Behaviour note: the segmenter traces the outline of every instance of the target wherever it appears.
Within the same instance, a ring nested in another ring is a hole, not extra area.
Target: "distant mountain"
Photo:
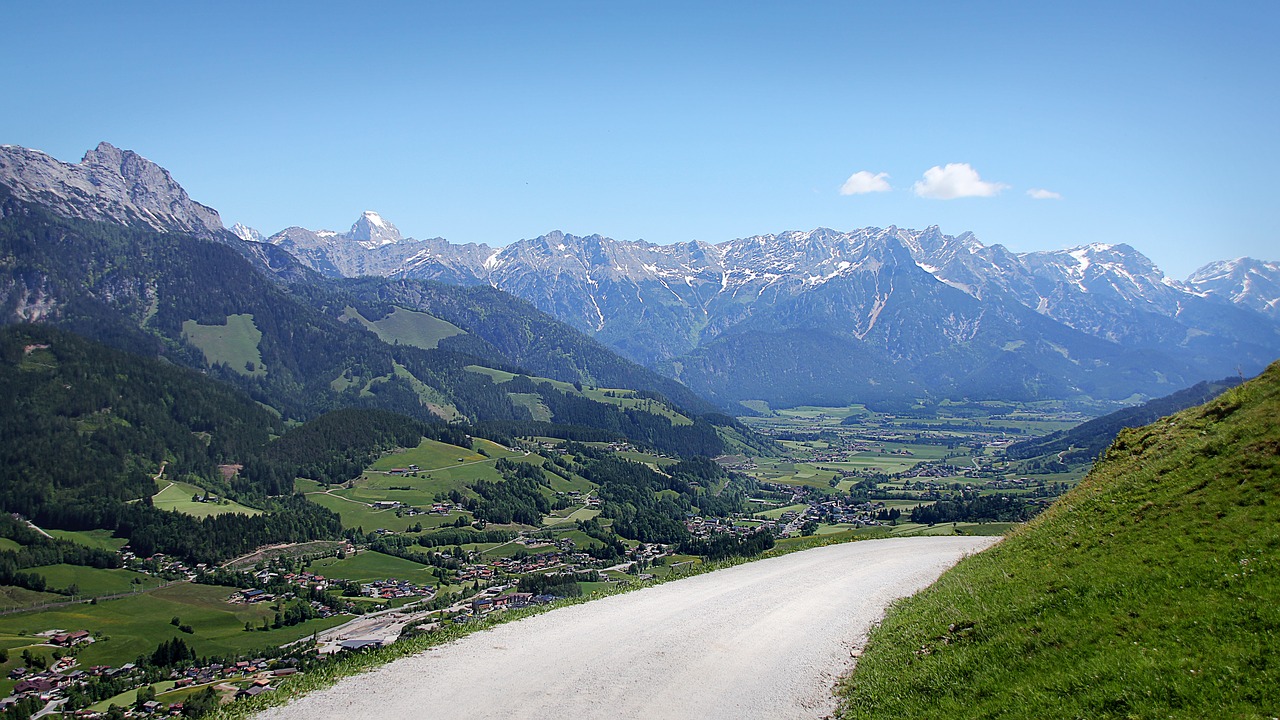
[[[481,282],[471,268],[482,264],[489,251],[487,247],[478,245],[453,245],[442,239],[418,240],[402,237],[394,225],[384,220],[375,211],[366,211],[345,234],[330,230],[309,230],[299,227],[290,227],[267,238],[266,242],[289,252],[310,268],[329,278],[371,276],[414,277],[467,285]],[[410,275],[405,272],[406,267],[421,268],[420,272]]]
[[[202,236],[224,243],[284,285],[315,285],[317,275],[333,279],[369,276],[496,288],[513,294],[640,364],[655,369],[726,407],[751,398],[779,405],[920,397],[1032,399],[1083,396],[1114,400],[1163,395],[1207,377],[1256,372],[1280,354],[1275,264],[1241,260],[1204,269],[1186,283],[1170,279],[1130,245],[1094,243],[1066,250],[1016,254],[999,245],[985,246],[969,233],[947,236],[936,227],[797,231],[749,237],[713,245],[700,242],[664,245],[555,232],[502,247],[408,238],[378,213],[366,210],[346,232],[290,227],[258,243],[261,233],[238,225],[226,231],[213,211],[191,201],[162,168],[104,144],[77,165],[63,165],[41,153],[7,146],[0,155],[0,183],[9,186],[15,199],[38,203],[61,215]],[[39,288],[15,301],[23,318],[43,313]]]
[[[1225,299],[1235,304],[1253,309],[1276,319],[1280,319],[1280,262],[1268,262],[1243,257],[1234,260],[1211,263],[1195,271],[1188,279],[1187,285],[1196,291],[1207,295]]]
[[[1067,250],[1018,254],[979,242],[971,233],[948,237],[935,226],[919,231],[890,227],[841,232],[827,229],[756,236],[713,245],[696,242],[664,246],[555,232],[500,248],[403,239],[365,250],[350,233],[322,235],[292,228],[268,239],[330,276],[373,274],[492,286],[511,292],[643,364],[658,368],[721,403],[758,398],[777,404],[832,403],[928,393],[952,396],[1029,399],[1080,395],[1119,400],[1136,393],[1151,396],[1236,370],[1256,371],[1280,354],[1280,324],[1255,310],[1268,296],[1267,285],[1250,281],[1259,301],[1245,302],[1239,292],[1225,298],[1167,278],[1150,260],[1130,246],[1095,243]]]
[[[421,419],[500,423],[509,433],[538,418],[538,434],[583,434],[583,430],[559,431],[545,421],[562,422],[553,408],[595,428],[589,439],[628,438],[673,452],[721,453],[720,430],[750,433],[724,417],[705,422],[700,416],[716,409],[683,386],[621,357],[576,330],[499,291],[487,288],[467,289],[422,281],[372,279],[343,283],[321,278],[275,245],[248,242],[220,228],[208,241],[191,234],[81,218],[93,215],[92,209],[59,202],[54,208],[20,198],[11,186],[0,182],[0,323],[33,322],[52,324],[119,348],[198,368],[239,387],[289,420],[304,420],[341,407],[383,408]],[[625,402],[604,401],[548,384],[518,391],[495,382],[492,372],[545,377],[557,381],[646,392],[660,413],[629,411]],[[371,213],[361,218],[346,239],[372,247],[395,243],[396,229]],[[91,206],[124,207],[122,199],[105,196],[87,201]],[[677,428],[663,414],[684,412],[691,423]]]
[[[265,241],[265,237],[257,230],[239,223],[235,223],[229,230],[235,236],[247,242],[256,243],[261,243]]]

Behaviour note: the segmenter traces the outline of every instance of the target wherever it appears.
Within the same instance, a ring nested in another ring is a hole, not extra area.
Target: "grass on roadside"
[[[960,563],[930,588],[896,607],[871,637],[867,651],[841,689],[843,718],[1273,717],[1280,706],[1280,497],[1280,424],[1280,367],[1277,363],[1262,376],[1208,404],[1121,434],[1087,479],[1038,518],[1012,532],[1002,544]]]

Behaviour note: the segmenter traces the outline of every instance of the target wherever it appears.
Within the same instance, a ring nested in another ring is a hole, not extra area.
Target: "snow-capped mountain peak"
[[[229,231],[241,239],[250,242],[256,242],[260,243],[265,241],[265,236],[257,230],[237,222],[230,227]]]
[[[366,210],[346,234],[347,238],[353,240],[370,249],[399,242],[402,238],[397,228],[391,223],[382,218],[376,211]]]
[[[1232,260],[1211,263],[1191,273],[1186,284],[1198,293],[1221,298],[1236,304],[1251,308],[1274,318],[1280,319],[1280,262],[1262,261],[1247,257],[1243,257]]]

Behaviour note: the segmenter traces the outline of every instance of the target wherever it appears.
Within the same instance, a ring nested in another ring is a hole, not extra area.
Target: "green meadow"
[[[162,480],[163,488],[152,497],[152,503],[156,508],[178,512],[200,518],[235,513],[252,516],[260,515],[262,511],[225,499],[218,502],[199,502],[192,499],[195,495],[204,496],[206,492],[199,487],[181,482],[168,483]]]
[[[127,543],[127,539],[114,537],[110,530],[69,531],[65,530],[48,530],[47,532],[53,537],[74,542],[91,547],[113,552],[117,551]]]
[[[77,654],[81,665],[118,665],[136,660],[139,655],[151,653],[160,642],[179,636],[200,655],[227,655],[251,652],[260,648],[284,644],[310,635],[314,632],[341,623],[342,617],[311,620],[296,626],[267,631],[244,631],[245,622],[257,628],[264,619],[271,620],[276,612],[269,602],[250,605],[227,603],[228,598],[238,591],[234,588],[186,583],[178,584],[120,599],[104,600],[91,604],[87,602],[35,612],[0,616],[0,637],[26,635],[51,629],[91,631],[99,640],[81,649]],[[182,633],[169,622],[174,616],[194,628],[194,634]]]
[[[346,320],[355,320],[374,332],[380,339],[390,344],[402,344],[430,350],[437,348],[440,341],[446,338],[465,333],[465,331],[450,323],[427,313],[395,307],[389,315],[379,320],[371,321],[363,317],[353,308],[347,307],[341,317]]]
[[[636,409],[668,418],[675,425],[692,425],[692,420],[664,403],[645,398],[637,397],[637,392],[629,389],[603,388],[584,386],[580,390],[572,383],[535,376],[528,376],[536,383],[549,383],[559,391],[628,409]],[[521,393],[509,393],[510,396],[528,407],[538,415],[546,415],[535,419],[551,420],[550,412],[536,397]],[[501,385],[517,376],[513,373],[476,365],[466,366],[469,371],[489,376],[495,383]]]
[[[84,566],[59,564],[31,568],[30,572],[38,573],[45,578],[49,588],[63,590],[74,585],[79,589],[75,596],[84,598],[128,593],[136,590],[153,589],[161,585],[164,581],[152,576],[123,569],[101,569]]]
[[[262,362],[259,346],[262,336],[261,331],[257,328],[252,314],[228,315],[225,325],[202,325],[193,320],[184,321],[182,328],[183,338],[199,349],[203,354],[208,364],[223,363],[236,372],[245,375],[264,378],[268,371]]]
[[[312,562],[309,567],[310,571],[332,578],[337,578],[361,582],[367,582],[392,578],[408,581],[420,585],[436,585],[438,581],[431,567],[400,558],[373,551],[362,551],[342,559],[334,558],[323,558]]]

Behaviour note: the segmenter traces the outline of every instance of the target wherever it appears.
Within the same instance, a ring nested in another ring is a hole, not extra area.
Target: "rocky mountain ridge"
[[[284,251],[323,276],[435,280],[458,285],[487,285],[510,293],[593,336],[633,360],[662,371],[721,403],[760,398],[773,403],[842,402],[877,396],[1062,397],[1080,394],[1118,399],[1137,394],[1157,396],[1207,377],[1255,371],[1280,354],[1275,264],[1241,260],[1209,266],[1184,283],[1166,277],[1149,259],[1127,244],[1090,243],[1066,250],[1015,253],[1000,245],[985,246],[971,233],[949,236],[935,226],[917,230],[894,227],[839,231],[825,228],[760,235],[714,244],[694,242],[665,245],[554,232],[501,247],[407,238],[376,212],[366,210],[347,232],[289,227],[259,243],[260,233],[238,225],[222,239],[261,251]],[[41,153],[34,179],[19,177],[18,188],[50,186],[43,176],[74,176],[82,166],[113,166],[98,156],[138,157],[103,145],[78,166],[62,166]],[[168,197],[170,208],[197,208],[163,170],[131,159],[120,166],[146,169],[143,198]],[[113,201],[72,198],[58,205],[64,194],[50,196],[57,212],[85,218]],[[119,206],[139,205],[121,182],[102,189]],[[180,227],[185,215],[135,214]]]
[[[742,320],[759,301],[811,291],[828,283],[879,272],[893,262],[912,262],[937,280],[981,301],[1011,300],[1088,335],[1119,342],[1150,333],[1153,320],[1168,336],[1188,306],[1212,297],[1273,315],[1280,301],[1279,264],[1246,260],[1250,293],[1210,287],[1206,267],[1185,283],[1167,277],[1146,257],[1128,244],[1093,243],[1063,250],[1014,253],[1000,245],[984,246],[971,232],[949,237],[934,226],[923,230],[866,228],[844,233],[824,228],[742,238],[714,245],[698,242],[667,245],[613,240],[599,235],[579,237],[557,231],[495,249],[482,245],[455,246],[438,238],[427,241],[404,240],[373,254],[353,251],[348,236],[333,235],[309,247],[321,249],[308,264],[319,271],[341,275],[362,274],[439,279],[457,283],[489,284],[528,299],[544,310],[618,345],[635,333],[627,317],[677,313],[682,327],[678,342],[642,343],[651,355],[636,358],[651,364],[676,357]],[[853,318],[851,333],[863,337],[875,325],[880,305],[873,301],[864,314]],[[267,239],[296,253],[295,228]]]
[[[121,150],[103,141],[75,165],[64,163],[42,152],[12,145],[0,145],[0,182],[9,187],[17,199],[41,203],[64,217],[107,222],[165,232],[181,232],[208,239],[219,235],[224,228],[217,211],[194,201],[164,168],[129,150]]]
[[[845,232],[825,228],[754,236],[715,244],[695,242],[666,245],[553,232],[498,248],[406,239],[366,251],[348,235],[330,233],[300,250],[293,228],[269,238],[321,272],[336,275],[368,274],[487,285],[507,291],[587,332],[632,359],[662,370],[721,403],[761,398],[776,403],[839,402],[885,394],[936,391],[980,396],[1033,397],[1091,394],[1119,399],[1134,393],[1156,395],[1213,375],[1262,367],[1280,351],[1280,326],[1264,315],[1267,286],[1254,271],[1248,282],[1252,294],[1173,280],[1129,244],[1092,243],[1064,250],[1015,253],[999,245],[985,246],[971,232],[951,237],[935,226],[924,229],[868,228]]]
[[[1234,260],[1211,263],[1195,271],[1188,279],[1187,286],[1197,292],[1226,299],[1238,305],[1250,308],[1276,319],[1280,319],[1280,262],[1268,262],[1242,256]]]

